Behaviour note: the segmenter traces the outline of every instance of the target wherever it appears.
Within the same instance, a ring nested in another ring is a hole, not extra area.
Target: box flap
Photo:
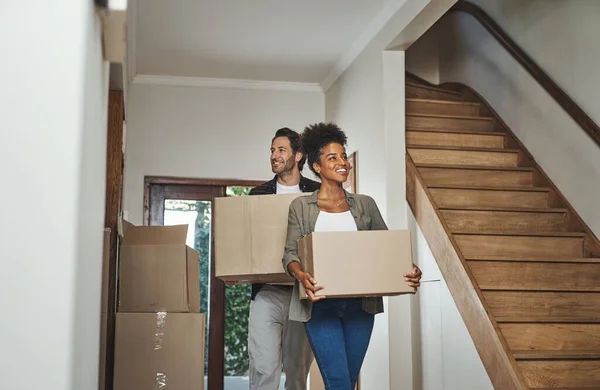
[[[188,226],[186,225],[162,226],[134,226],[130,224],[125,230],[122,245],[185,245],[186,241]]]
[[[120,238],[122,238],[125,234],[125,233],[130,227],[134,227],[135,225],[126,220],[121,217],[118,219],[117,228],[117,233]]]
[[[200,313],[200,301],[201,299],[199,289],[200,282],[199,279],[199,253],[195,250],[191,248],[187,247],[187,276],[188,296],[188,300],[189,308],[191,313]]]

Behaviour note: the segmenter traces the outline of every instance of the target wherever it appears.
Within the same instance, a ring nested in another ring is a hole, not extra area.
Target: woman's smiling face
[[[319,163],[314,163],[314,168],[319,174],[321,180],[327,180],[340,183],[344,183],[347,179],[351,168],[345,149],[341,144],[334,142],[322,147],[319,159]]]

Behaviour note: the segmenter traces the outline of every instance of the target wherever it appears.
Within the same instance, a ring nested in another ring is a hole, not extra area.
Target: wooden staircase
[[[600,389],[600,243],[514,135],[485,101],[467,86],[456,84],[434,86],[408,75],[406,90],[407,198],[465,322],[495,389]]]

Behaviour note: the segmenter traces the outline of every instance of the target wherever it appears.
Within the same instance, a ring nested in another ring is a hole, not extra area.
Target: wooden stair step
[[[500,131],[483,131],[464,129],[448,129],[440,128],[430,129],[416,128],[406,127],[406,131],[417,132],[430,133],[457,134],[476,135],[493,136],[506,138],[509,135]]]
[[[434,130],[406,130],[406,145],[416,145],[446,146],[463,147],[496,148],[496,149],[503,148],[505,144],[505,135],[501,133],[487,132],[489,133],[479,132],[466,133],[452,132],[446,132]]]
[[[529,237],[533,238],[537,237],[554,238],[580,238],[582,239],[586,237],[586,233],[582,232],[554,231],[529,231],[523,232],[507,230],[497,230],[499,231],[487,232],[460,232],[452,233],[456,236],[462,235],[475,236],[498,236]]]
[[[489,191],[496,191],[498,192],[503,191],[526,192],[541,192],[548,193],[553,191],[549,188],[543,187],[492,187],[473,185],[465,185],[461,186],[449,185],[438,185],[434,186],[430,186],[429,189],[445,189],[466,190]]]
[[[523,257],[574,258],[583,257],[583,237],[545,236],[518,236],[514,235],[458,234],[454,234],[453,236],[460,250],[465,258],[471,258],[477,256],[494,256]]]
[[[536,388],[532,388],[532,390],[590,390],[597,389],[593,387],[592,388],[588,387],[534,387]]]
[[[559,232],[547,231],[543,232],[537,231],[530,231],[522,232],[511,230],[492,230],[488,232],[483,231],[479,232],[458,232],[454,233],[454,236],[464,235],[471,236],[493,236],[516,237],[528,237],[565,238],[578,238],[585,239],[586,234],[582,232]]]
[[[412,98],[406,98],[405,109],[407,113],[418,113],[441,114],[449,114],[473,116],[479,115],[481,103],[471,102],[430,99]]]
[[[559,258],[537,257],[517,257],[495,256],[472,256],[465,259],[468,261],[496,261],[519,262],[536,262],[569,263],[600,263],[600,258],[583,257],[577,258]]]
[[[519,150],[509,149],[462,148],[443,146],[411,146],[407,148],[408,153],[416,164],[434,164],[460,166],[465,165],[469,166],[492,167],[517,167],[519,162]]]
[[[513,350],[512,353],[516,360],[552,360],[556,359],[561,360],[571,360],[575,359],[579,360],[596,359],[600,359],[600,350],[594,352],[584,351],[545,351]]]
[[[571,389],[575,388],[596,389],[600,389],[600,360],[537,360],[517,361],[528,386],[532,389],[554,388],[561,387]]]
[[[547,188],[535,187],[503,187],[503,188],[479,186],[448,186],[441,185],[428,188],[438,207],[443,208],[472,209],[495,206],[500,207],[513,208],[516,210],[524,209],[539,210],[547,209],[549,205],[549,194],[551,190]]]
[[[543,318],[544,317],[557,317],[570,318],[571,322],[576,322],[580,319],[597,318],[600,314],[598,308],[600,304],[600,293],[594,292],[545,292],[523,291],[483,291],[483,295],[490,309],[494,316],[503,317],[515,317],[526,316]]]
[[[495,316],[495,319],[498,324],[508,323],[523,324],[529,324],[533,323],[540,324],[600,324],[600,315],[593,317],[577,317],[576,319],[565,316],[526,316]]]
[[[446,119],[463,119],[480,121],[493,122],[494,119],[492,117],[480,116],[479,115],[475,116],[453,115],[426,114],[425,113],[421,114],[418,113],[414,114],[407,114],[408,116],[417,117],[439,118]]]
[[[406,114],[406,128],[431,129],[452,129],[467,130],[488,131],[493,132],[495,128],[494,119],[489,117],[473,116],[446,115],[414,114]]]
[[[543,324],[535,323],[500,323],[499,327],[510,349],[514,351],[518,350],[532,352],[540,351],[545,352],[581,352],[600,351],[600,324],[586,324],[552,323]]]
[[[448,90],[440,88],[432,87],[416,83],[411,82],[407,82],[406,85],[405,92],[406,98],[438,99],[443,100],[459,101],[463,101],[462,94],[455,91]]]
[[[500,187],[529,186],[533,186],[533,177],[534,169],[525,167],[502,168],[492,167],[454,166],[435,164],[414,164],[425,181],[426,186],[450,185],[457,186],[469,185],[476,183],[482,186]]]
[[[462,210],[467,211],[480,211],[503,212],[533,213],[552,213],[563,214],[568,212],[568,208],[547,208],[543,209],[537,208],[530,208],[522,207],[524,208],[508,207],[498,207],[490,206],[486,207],[474,206],[470,207],[467,206],[463,207],[440,207],[440,210],[453,210],[458,211]]]
[[[532,232],[536,235],[546,232],[564,232],[567,230],[566,219],[566,210],[554,209],[537,210],[493,209],[483,210],[475,208],[471,209],[462,208],[464,209],[441,209],[440,212],[451,232],[456,233],[491,234],[496,233],[503,234],[507,232],[515,234],[524,235]]]
[[[497,148],[491,148],[469,147],[452,146],[422,145],[412,145],[406,148],[411,149],[418,149],[437,150],[460,151],[464,151],[483,152],[488,153],[493,152],[511,154],[517,154],[521,151],[519,149]]]
[[[468,261],[469,267],[481,290],[528,291],[591,291],[600,292],[600,263],[571,263],[531,262],[472,261]]]
[[[442,164],[428,163],[415,163],[416,168],[424,168],[451,169],[465,170],[486,171],[495,171],[518,172],[535,172],[535,168],[529,167],[484,167],[478,166]],[[481,185],[486,186],[485,183]]]

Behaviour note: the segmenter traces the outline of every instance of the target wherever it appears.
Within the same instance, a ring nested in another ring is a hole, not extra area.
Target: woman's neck
[[[345,191],[342,186],[342,183],[328,181],[326,180],[321,183],[319,198],[323,199],[327,199],[336,200],[341,199],[346,197]]]

